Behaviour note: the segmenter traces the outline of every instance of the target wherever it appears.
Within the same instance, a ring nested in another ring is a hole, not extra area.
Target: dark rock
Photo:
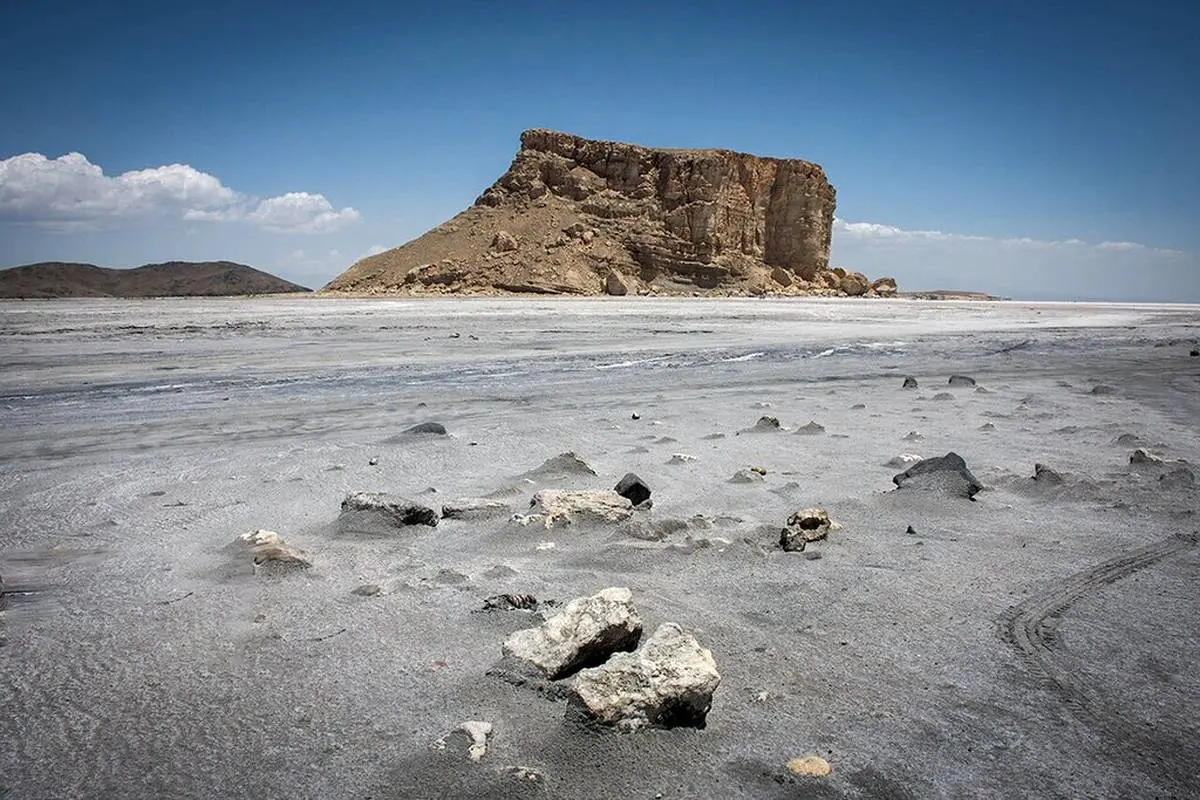
[[[951,452],[943,456],[926,459],[915,464],[903,473],[894,476],[893,481],[899,489],[917,489],[941,491],[951,495],[972,499],[983,487],[967,466],[963,458],[955,453]]]
[[[355,595],[367,597],[379,595],[382,591],[381,585],[368,583],[356,587],[351,593]]]
[[[1115,389],[1111,386],[1103,384],[1098,384],[1091,389],[1091,394],[1096,395],[1109,395],[1115,393]]]
[[[946,392],[942,392],[934,395],[933,400],[937,401],[954,400],[954,395]]]
[[[976,380],[970,377],[961,375],[953,375],[949,378],[948,385],[963,387],[976,385]]]
[[[443,435],[447,435],[447,430],[442,424],[435,422],[422,422],[407,429],[402,433],[409,434],[422,434]]]
[[[776,417],[764,415],[757,421],[752,430],[763,432],[777,431],[781,428],[780,421]]]
[[[1129,460],[1130,464],[1161,464],[1163,459],[1143,448],[1138,448],[1130,455]]]
[[[1200,349],[1192,349],[1190,352],[1190,356],[1193,357],[1200,357]]]
[[[381,518],[394,526],[402,526],[419,525],[434,526],[438,524],[439,516],[436,510],[407,499],[391,497],[385,493],[365,492],[352,492],[341,503],[341,514],[354,513],[367,514]]]
[[[634,420],[639,420],[641,419],[641,415],[635,412],[631,414],[631,419]]]
[[[919,388],[919,384],[916,378],[911,376],[904,377],[902,388],[905,389],[915,389]]]
[[[911,535],[917,534],[917,532],[912,525],[908,525],[906,530],[906,534]]]
[[[628,473],[615,485],[614,490],[618,494],[626,498],[636,507],[651,498],[651,490],[635,473]]]
[[[508,593],[489,597],[484,601],[483,610],[536,610],[538,602],[534,596],[526,594],[519,594]]]

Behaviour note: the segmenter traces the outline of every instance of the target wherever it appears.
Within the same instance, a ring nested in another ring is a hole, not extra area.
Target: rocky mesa
[[[549,294],[693,294],[894,295],[895,281],[886,277],[873,282],[860,273],[828,268],[836,192],[819,165],[802,160],[770,158],[717,149],[656,149],[623,143],[591,140],[560,132],[536,129],[522,133],[521,147],[507,172],[464,212],[405,245],[358,261],[323,289],[332,293],[417,295],[526,293]]]

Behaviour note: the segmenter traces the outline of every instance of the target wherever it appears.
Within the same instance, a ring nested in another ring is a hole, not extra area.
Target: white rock
[[[671,727],[683,726],[704,727],[720,677],[711,652],[701,647],[693,636],[683,631],[678,624],[665,623],[635,652],[617,654],[600,667],[582,670],[572,682],[572,691],[587,713],[601,722],[630,730],[649,724]]]
[[[904,468],[924,460],[920,455],[909,453],[903,453],[890,459],[884,466],[896,468]]]
[[[480,761],[487,752],[487,742],[493,731],[493,725],[485,721],[468,720],[462,723],[450,734],[443,736],[434,742],[433,749],[444,750],[447,744],[449,737],[455,733],[464,733],[470,738],[471,742],[468,749],[468,757],[473,761]]]
[[[641,637],[642,622],[632,602],[632,596],[629,588],[609,587],[590,597],[572,599],[558,614],[549,618],[539,627],[515,631],[503,644],[504,656],[530,665],[552,680],[565,677],[586,666],[603,663],[613,652],[633,649]]]
[[[574,491],[546,489],[536,493],[531,504],[535,511],[534,516],[540,519],[545,528],[549,529],[560,523],[571,524],[578,518],[588,518],[605,522],[621,522],[632,516],[632,504],[628,499],[611,490],[594,490]]]
[[[269,570],[280,570],[285,571],[308,568],[313,565],[307,553],[290,545],[277,532],[261,529],[257,529],[239,535],[234,542],[234,546],[250,554],[256,567],[263,567]]]
[[[671,457],[668,463],[673,464],[683,464],[697,461],[697,457],[686,453],[674,453]]]

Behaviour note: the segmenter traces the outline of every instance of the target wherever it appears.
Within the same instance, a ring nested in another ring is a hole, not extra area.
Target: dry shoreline
[[[1200,359],[1188,357],[1200,325],[1197,306],[816,300],[536,299],[393,303],[391,297],[318,304],[277,298],[0,304],[0,331],[11,358],[0,370],[0,575],[38,592],[12,602],[0,666],[0,786],[14,797],[655,797],[1185,796],[1200,790],[1196,653],[1197,487],[1165,477],[1200,462]],[[599,735],[568,720],[563,704],[490,676],[506,634],[532,623],[527,611],[478,613],[485,597],[506,591],[564,600],[626,585],[649,625],[676,621],[712,651],[723,679],[705,728]],[[607,488],[632,470],[654,489],[650,520],[685,523],[664,541],[645,541],[603,524],[545,532],[493,520],[443,520],[437,528],[383,539],[338,532],[338,502],[353,488],[447,501],[516,487],[514,509],[530,499],[516,476],[569,449],[599,473],[578,488]],[[987,487],[974,501],[892,492],[890,457],[959,452]],[[272,580],[254,574],[224,549],[237,534],[258,527],[276,530],[313,555],[313,570]],[[819,504],[842,526],[808,558],[773,546],[788,513]],[[429,745],[465,720],[488,720],[495,728],[481,761]],[[792,777],[784,763],[811,752],[833,766],[828,778]],[[451,435],[415,441],[395,434],[426,419],[444,423]],[[1050,489],[1030,480],[1039,461],[1061,472],[1065,483]],[[762,415],[778,416],[785,431],[741,434]],[[752,465],[767,472],[759,483],[730,483],[733,474]],[[1130,465],[1133,448],[1148,447],[1167,463]],[[950,374],[970,374],[985,391],[947,386]],[[350,594],[366,582],[383,588],[375,597]],[[796,435],[811,419],[825,433]]]

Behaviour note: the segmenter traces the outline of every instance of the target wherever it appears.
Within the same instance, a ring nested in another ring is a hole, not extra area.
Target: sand
[[[0,665],[0,798],[805,797],[1182,797],[1200,794],[1200,619],[1197,487],[1164,475],[1200,462],[1200,359],[1188,357],[1200,332],[1196,306],[657,299],[387,301],[290,299],[0,302],[0,574],[11,592]],[[486,597],[509,591],[562,602],[610,586],[628,586],[648,629],[675,621],[711,650],[723,677],[705,728],[609,733],[578,724],[563,702],[488,674],[508,633],[539,621],[528,610],[481,611]],[[661,543],[632,537],[615,523],[525,528],[499,516],[370,536],[338,526],[339,503],[350,490],[389,491],[432,504],[493,493],[525,513],[533,489],[517,477],[563,451],[574,451],[597,472],[547,484],[548,488],[610,489],[629,470],[650,484],[654,506],[642,520],[687,522]],[[973,501],[893,488],[891,457],[959,453],[986,487]],[[313,569],[283,576],[258,575],[228,544],[257,527],[276,531],[312,556]],[[840,527],[799,554],[778,550],[779,528],[795,510],[823,506]],[[467,720],[491,724],[485,755],[472,761],[464,735],[446,737]],[[788,762],[809,755],[829,762],[827,777],[795,775]],[[1065,475],[1060,487],[1031,481],[1037,461]],[[425,420],[445,424],[446,436],[397,436]],[[1167,463],[1131,466],[1128,455],[1142,445]],[[741,433],[765,414],[779,418],[781,431]],[[729,481],[750,466],[766,471],[760,482]],[[952,373],[975,377],[979,388],[947,386]],[[812,420],[824,433],[794,433]]]

